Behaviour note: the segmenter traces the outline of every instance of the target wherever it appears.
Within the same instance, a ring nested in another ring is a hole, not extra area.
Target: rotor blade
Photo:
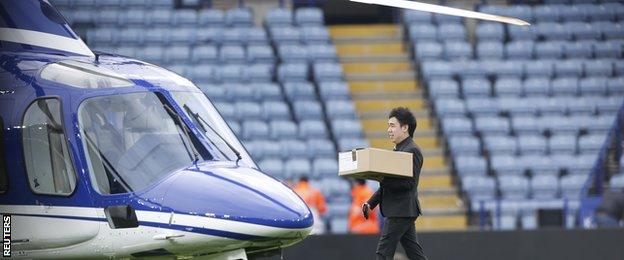
[[[510,17],[495,15],[472,11],[448,7],[437,5],[405,0],[351,0],[349,1],[370,4],[374,4],[420,11],[436,13],[456,16],[486,20],[524,26],[530,25],[530,23],[520,19]]]

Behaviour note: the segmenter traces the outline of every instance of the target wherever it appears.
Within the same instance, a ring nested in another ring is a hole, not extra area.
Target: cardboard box
[[[386,150],[374,148],[366,148],[364,149],[354,150],[347,152],[342,152],[338,154],[339,176],[351,177],[361,179],[380,180],[383,176],[400,177],[413,177],[413,161],[411,153]]]

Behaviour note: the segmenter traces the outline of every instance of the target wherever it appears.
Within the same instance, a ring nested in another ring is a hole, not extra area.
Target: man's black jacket
[[[409,152],[413,154],[413,177],[409,178],[393,177],[384,177],[380,183],[380,187],[368,201],[371,209],[380,204],[381,214],[385,217],[418,217],[421,213],[420,204],[417,195],[417,189],[420,173],[423,163],[423,157],[421,152],[412,139],[408,137],[395,146],[395,151]]]

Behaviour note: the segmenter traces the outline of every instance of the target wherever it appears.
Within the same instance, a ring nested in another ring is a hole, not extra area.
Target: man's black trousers
[[[415,229],[415,217],[390,217],[386,219],[385,217],[383,230],[378,244],[376,254],[377,256],[377,260],[392,260],[399,240],[409,260],[424,260],[428,259],[424,255],[422,247],[418,241]]]

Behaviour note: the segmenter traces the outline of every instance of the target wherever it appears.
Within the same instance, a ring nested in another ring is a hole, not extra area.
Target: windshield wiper
[[[168,113],[178,124],[182,130],[186,138],[186,141],[188,141],[191,148],[192,154],[191,156],[189,149],[186,146],[186,142],[182,141],[185,147],[189,153],[193,160],[193,163],[196,167],[198,160],[199,162],[199,153],[196,149],[192,142],[192,140],[190,136],[190,130],[188,129],[181,116],[174,111],[168,104],[163,104],[163,106]]]
[[[189,115],[191,115],[201,126],[204,130],[206,133],[206,126],[217,136],[234,152],[237,157],[236,164],[238,165],[239,161],[243,158],[242,157],[239,151],[234,147],[223,137],[213,128],[211,127],[209,123],[204,120],[198,113],[193,112],[188,105],[185,104],[183,107]],[[225,153],[218,148],[218,146],[211,141],[215,147],[225,155]]]

